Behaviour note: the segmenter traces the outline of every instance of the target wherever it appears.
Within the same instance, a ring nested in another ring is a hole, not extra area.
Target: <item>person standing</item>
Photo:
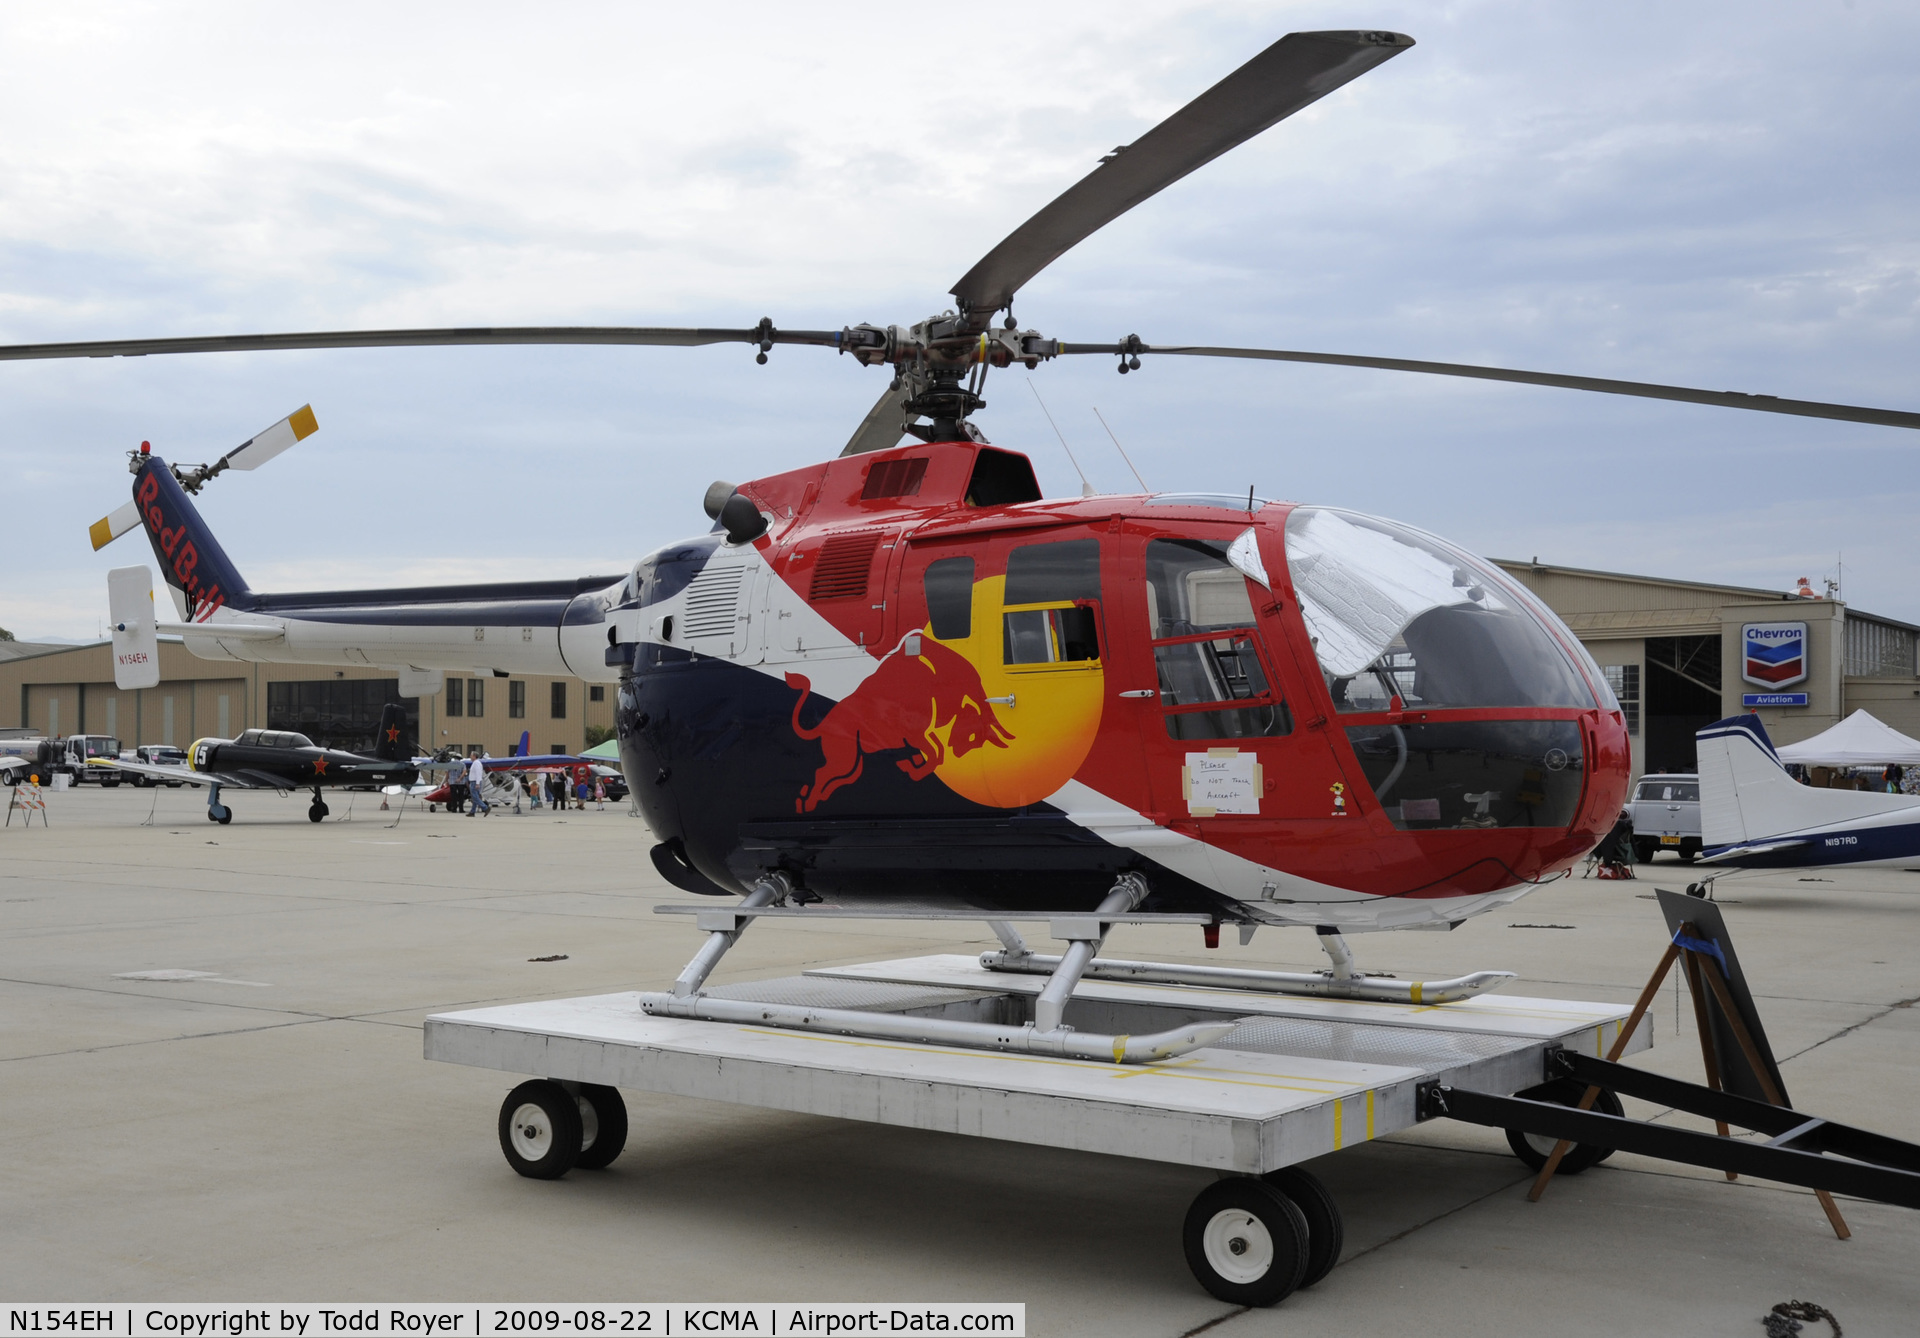
[[[485,769],[480,757],[473,757],[468,764],[468,782],[471,793],[471,805],[467,816],[474,816],[484,811],[490,812],[490,807],[484,798],[485,778]]]

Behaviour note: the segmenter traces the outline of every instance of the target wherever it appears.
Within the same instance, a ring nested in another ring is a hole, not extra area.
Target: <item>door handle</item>
[[[1117,697],[1124,699],[1152,699],[1158,696],[1156,689],[1142,689],[1138,690],[1129,690],[1118,692]]]
[[[1000,697],[988,697],[984,700],[991,704],[1003,704],[1010,707],[1016,706],[1015,694],[1010,694]]]

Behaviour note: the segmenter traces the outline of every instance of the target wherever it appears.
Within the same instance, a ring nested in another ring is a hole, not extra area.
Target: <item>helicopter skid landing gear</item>
[[[1270,993],[1418,1004],[1441,1004],[1468,998],[1516,979],[1516,972],[1483,971],[1452,979],[1432,981],[1406,981],[1359,974],[1342,935],[1324,926],[1317,933],[1333,964],[1330,972],[1295,973],[1094,958],[1085,964],[1084,974],[1087,978],[1162,984],[1179,984]],[[1008,948],[981,954],[980,965],[987,970],[1029,974],[1049,974],[1059,969],[1063,957],[1028,952],[1017,940],[1002,936]]]
[[[1077,1032],[1062,1020],[1066,1003],[1110,927],[1099,916],[1129,912],[1144,900],[1148,887],[1137,874],[1123,874],[1097,909],[1087,917],[1063,924],[1070,942],[1036,1001],[1033,1022],[1004,1025],[845,1009],[818,1008],[715,998],[699,992],[707,977],[751,921],[728,911],[702,913],[700,925],[710,931],[708,942],[681,973],[669,994],[641,994],[640,1008],[649,1015],[763,1025],[840,1034],[1123,1063],[1141,1063],[1182,1054],[1219,1042],[1237,1022],[1194,1023],[1153,1034],[1121,1036]],[[739,908],[749,909],[782,901],[794,890],[784,874],[774,873],[759,881]],[[994,925],[1005,941],[1020,942],[1009,927]]]

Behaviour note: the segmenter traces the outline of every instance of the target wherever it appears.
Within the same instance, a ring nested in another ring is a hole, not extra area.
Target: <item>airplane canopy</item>
[[[1782,762],[1804,765],[1853,766],[1920,765],[1920,742],[1894,729],[1860,708],[1826,731],[1798,743],[1777,747]]]

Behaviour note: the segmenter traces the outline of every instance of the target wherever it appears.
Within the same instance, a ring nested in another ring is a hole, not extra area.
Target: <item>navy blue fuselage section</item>
[[[1794,839],[1800,843],[1778,849],[1740,855],[1726,863],[1743,868],[1790,868],[1897,861],[1920,861],[1920,820],[1896,825],[1864,827],[1847,831],[1834,831],[1802,837],[1782,837],[1773,839]],[[1701,852],[1704,859],[1712,860],[1717,852],[1711,849]]]
[[[860,777],[802,816],[797,802],[821,763],[820,745],[795,733],[792,712],[802,693],[771,674],[655,644],[640,645],[633,670],[621,679],[616,717],[624,769],[649,826],[721,892],[745,891],[764,871],[784,870],[801,889],[825,899],[910,902],[923,898],[985,910],[1068,910],[1092,907],[1110,889],[1118,872],[1151,867],[1137,852],[1108,844],[1046,804],[999,810],[964,799],[933,774],[915,781],[894,764],[911,755],[906,748],[871,754]],[[1161,868],[1152,869],[1153,909],[1214,909],[1215,895]],[[802,723],[812,725],[833,705],[816,694],[802,711]]]

